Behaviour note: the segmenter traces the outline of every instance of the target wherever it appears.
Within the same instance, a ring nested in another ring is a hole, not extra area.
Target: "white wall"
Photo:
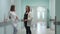
[[[4,14],[8,14],[7,13],[10,9],[10,0],[0,0],[0,22],[3,21],[4,17]]]
[[[7,16],[8,15],[8,11],[10,11],[10,0],[0,0],[0,22],[4,20],[4,15]],[[12,34],[11,24],[10,26],[6,26],[6,30],[4,33],[4,29],[5,26],[3,26],[1,27],[0,25],[0,34],[5,34],[5,33],[8,34]]]

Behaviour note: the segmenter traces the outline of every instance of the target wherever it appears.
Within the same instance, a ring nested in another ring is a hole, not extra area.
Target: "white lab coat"
[[[31,26],[32,18],[32,12],[29,12],[28,15],[28,19],[27,26]]]
[[[9,15],[10,17],[11,15],[12,25],[15,27],[17,27],[17,23],[16,16],[17,16],[15,12],[11,12],[10,10]]]

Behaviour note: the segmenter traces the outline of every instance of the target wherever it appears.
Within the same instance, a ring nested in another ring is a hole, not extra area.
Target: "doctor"
[[[12,5],[9,13],[9,20],[10,18],[13,22],[13,30],[14,28],[13,33],[13,34],[17,34],[17,23],[18,17],[15,12],[15,5]]]
[[[24,25],[26,30],[26,34],[31,34],[30,25],[31,27],[32,15],[30,10],[30,6],[26,6],[26,11],[24,15]]]

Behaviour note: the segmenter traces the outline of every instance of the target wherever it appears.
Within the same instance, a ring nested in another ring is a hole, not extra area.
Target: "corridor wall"
[[[11,3],[10,5],[10,0],[0,0],[0,23],[3,22],[4,18],[4,16],[7,17],[8,13],[9,10],[10,12],[10,7]],[[8,26],[0,26],[0,34],[12,34],[12,29],[11,25],[6,25]],[[6,27],[6,31],[5,28],[4,27]],[[5,31],[4,32],[4,30],[5,30]]]

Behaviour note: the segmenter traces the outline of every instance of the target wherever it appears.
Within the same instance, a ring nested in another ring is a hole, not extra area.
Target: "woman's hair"
[[[27,5],[26,8],[28,8],[29,12],[30,10],[30,6]],[[26,11],[27,11],[27,10],[26,9]]]
[[[15,5],[11,5],[10,11],[15,11]],[[9,19],[11,19],[11,16],[9,16]]]
[[[15,5],[11,5],[10,11],[15,11]]]

